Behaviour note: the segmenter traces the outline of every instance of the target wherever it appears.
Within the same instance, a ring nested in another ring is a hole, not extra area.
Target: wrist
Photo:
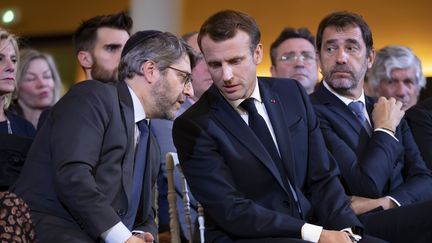
[[[379,127],[377,128],[382,129],[391,133],[394,135],[395,134],[395,130],[393,129],[392,129],[385,127]]]

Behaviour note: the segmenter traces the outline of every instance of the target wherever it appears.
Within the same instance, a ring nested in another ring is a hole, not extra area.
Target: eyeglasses
[[[191,72],[190,74],[189,72],[178,69],[171,66],[168,66],[168,68],[172,69],[182,74],[181,76],[183,77],[184,81],[184,86],[186,86],[190,83],[192,82],[191,76]]]
[[[310,62],[313,60],[315,60],[315,56],[313,53],[307,52],[303,52],[299,55],[294,54],[296,53],[291,53],[282,55],[279,60],[283,62],[289,63],[293,63],[297,61],[298,60],[304,62]]]

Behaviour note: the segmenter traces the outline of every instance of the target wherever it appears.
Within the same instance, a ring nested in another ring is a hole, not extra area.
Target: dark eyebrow
[[[359,44],[358,40],[350,38],[346,40],[347,43],[359,45],[360,43]]]
[[[123,45],[119,44],[117,44],[111,43],[113,44],[108,44],[104,45],[104,48],[109,48],[116,49],[121,47]]]

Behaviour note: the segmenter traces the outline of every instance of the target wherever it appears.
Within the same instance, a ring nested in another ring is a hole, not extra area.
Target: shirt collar
[[[361,94],[359,98],[355,99],[354,100],[343,96],[334,91],[327,83],[324,79],[323,82],[323,83],[326,89],[336,96],[338,98],[345,104],[348,106],[351,102],[355,101],[359,101],[363,103],[365,106],[365,98],[364,92],[363,88]]]
[[[253,98],[260,102],[262,102],[261,95],[260,96],[260,91],[258,83],[258,79],[256,79],[255,87],[250,97],[247,98]],[[245,99],[240,99],[232,101],[225,98],[235,110],[241,113],[244,113],[244,111],[238,108],[239,106]]]
[[[134,113],[134,119],[135,123],[136,123],[144,119],[146,119],[146,116],[144,108],[135,92],[128,86],[129,91],[131,95],[133,105]]]

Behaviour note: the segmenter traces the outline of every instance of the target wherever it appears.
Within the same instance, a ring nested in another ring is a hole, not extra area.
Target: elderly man
[[[82,82],[74,86],[52,109],[33,144],[22,172],[13,190],[29,204],[35,225],[37,236],[40,242],[93,242],[101,240],[108,242],[151,242],[156,238],[157,228],[155,222],[154,187],[159,169],[159,150],[148,124],[148,120],[154,118],[174,119],[176,113],[187,96],[191,95],[189,86],[193,56],[189,46],[172,34],[155,31],[141,31],[132,36],[126,43],[121,54],[119,69],[119,81],[115,86],[92,80]]]
[[[371,69],[367,72],[367,77],[369,88],[376,97],[383,96],[387,98],[393,97],[402,103],[402,109],[405,111],[417,103],[420,92],[420,90],[426,86],[426,80],[423,74],[420,60],[409,48],[402,46],[388,46],[381,49],[377,52],[376,57]]]
[[[271,46],[270,53],[272,65],[270,70],[273,77],[294,79],[301,83],[301,84],[305,89],[308,94],[312,93],[318,80],[318,64],[316,56],[315,43],[315,39],[308,29],[304,28],[297,29],[291,28],[285,28]]]

